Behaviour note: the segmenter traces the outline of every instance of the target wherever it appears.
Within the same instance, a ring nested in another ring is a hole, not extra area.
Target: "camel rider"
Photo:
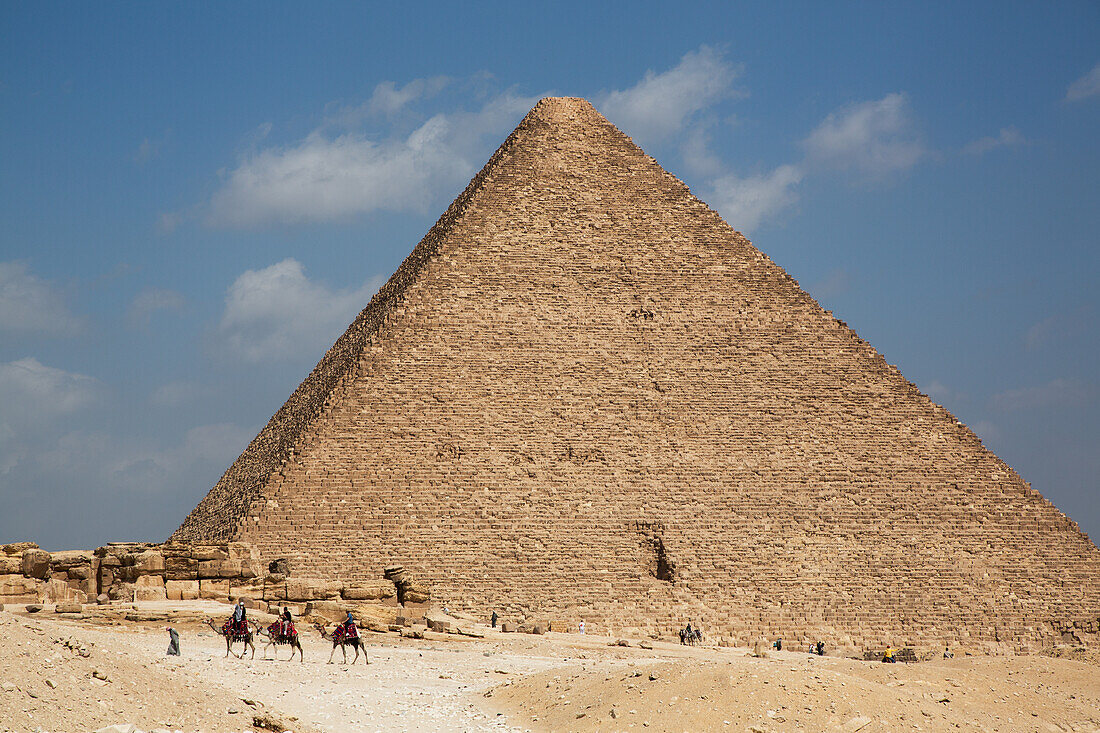
[[[237,604],[234,608],[232,619],[233,633],[235,634],[242,635],[246,633],[247,624],[246,617],[246,612],[243,600],[239,600]]]
[[[342,625],[342,634],[344,639],[351,639],[358,638],[358,632],[352,613],[348,610],[346,619]]]
[[[284,606],[280,617],[282,628],[281,632],[282,636],[286,637],[291,635],[292,623],[292,615],[288,608]]]

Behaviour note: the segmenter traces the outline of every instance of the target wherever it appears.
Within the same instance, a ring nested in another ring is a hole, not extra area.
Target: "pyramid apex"
[[[544,97],[531,109],[530,116],[546,122],[558,122],[592,116],[603,118],[589,101],[580,97]]]

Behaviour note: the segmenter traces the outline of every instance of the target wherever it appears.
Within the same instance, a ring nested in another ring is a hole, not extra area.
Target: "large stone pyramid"
[[[386,565],[402,564],[454,610],[499,611],[604,627],[674,628],[689,618],[742,641],[765,634],[859,644],[890,641],[1001,642],[1023,647],[1049,642],[1067,628],[1094,629],[1100,614],[1100,550],[1069,520],[879,354],[582,99],[550,98],[537,104],[178,530],[173,540],[250,541],[264,557],[288,556],[300,576],[377,579]]]

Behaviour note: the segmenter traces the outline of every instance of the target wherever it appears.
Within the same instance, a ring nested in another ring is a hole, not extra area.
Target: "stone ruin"
[[[347,604],[422,605],[430,600],[429,592],[399,565],[387,568],[385,576],[370,580],[341,581],[330,578],[296,577],[285,557],[265,562],[245,543],[206,544],[117,542],[89,551],[46,552],[32,542],[18,542],[0,546],[0,608],[4,604],[55,604],[66,609],[88,603],[211,599],[230,603],[242,598],[265,603],[302,602]]]
[[[714,634],[746,645],[762,636],[826,641],[830,648],[888,643],[1030,650],[1069,638],[1095,644],[1100,608],[1100,550],[1066,517],[980,442],[973,432],[933,401],[583,99],[540,100],[172,537],[174,542],[248,543],[264,557],[284,557],[313,578],[376,579],[394,562],[423,580],[435,599],[468,612],[554,616],[564,624],[665,634],[690,619]]]

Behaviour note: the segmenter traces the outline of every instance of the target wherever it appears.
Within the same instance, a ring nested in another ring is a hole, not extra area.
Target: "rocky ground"
[[[58,616],[47,609],[35,614],[0,612],[0,731],[92,731],[111,726],[133,725],[142,730],[253,731],[255,722],[300,732],[561,730],[608,731],[890,731],[903,730],[1100,731],[1100,668],[1094,662],[1042,657],[975,657],[896,666],[786,651],[755,659],[747,650],[631,641],[629,647],[610,645],[607,637],[554,634],[539,636],[470,629],[484,638],[427,632],[424,639],[408,639],[393,633],[365,634],[371,664],[326,663],[332,647],[311,630],[302,630],[306,662],[288,661],[285,647],[277,660],[262,660],[262,645],[253,659],[226,658],[224,642],[200,624],[204,615],[226,616],[227,605],[193,602],[91,610],[83,618]],[[168,623],[181,631],[183,656],[166,657]]]

